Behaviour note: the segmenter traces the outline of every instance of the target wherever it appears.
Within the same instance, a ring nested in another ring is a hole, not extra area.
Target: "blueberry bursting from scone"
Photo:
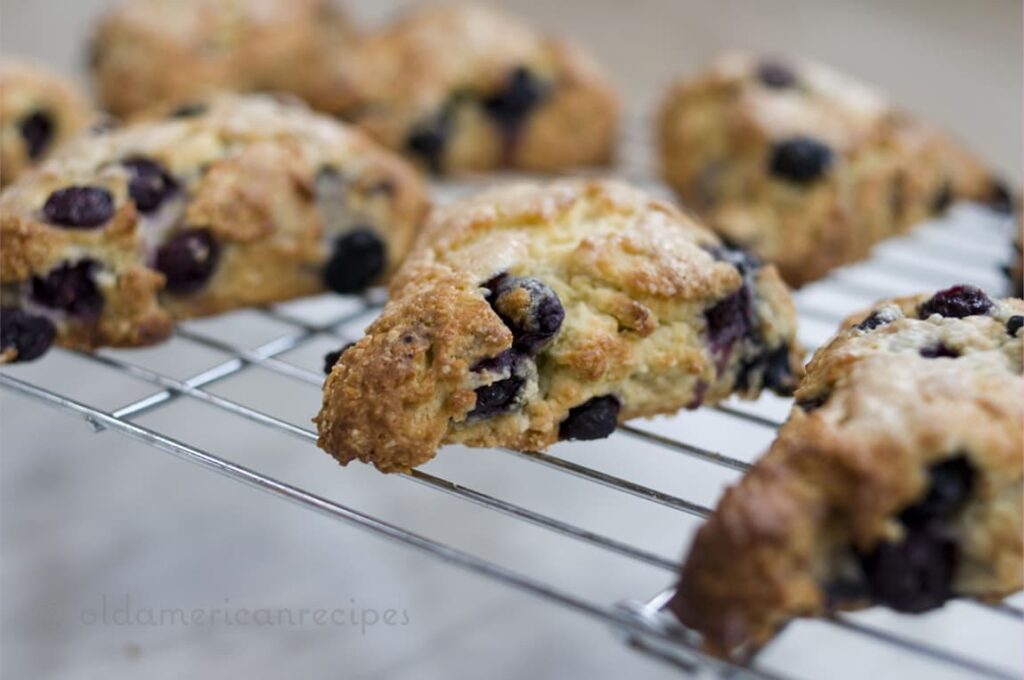
[[[510,168],[550,171],[574,166],[604,164],[612,158],[619,106],[608,79],[581,49],[564,41],[543,36],[529,26],[490,7],[466,4],[418,8],[378,33],[342,46],[335,58],[335,73],[315,99],[322,108],[358,125],[387,146],[399,150],[433,173]]]
[[[270,98],[222,96],[159,120],[138,123],[83,139],[4,192],[0,200],[1,362],[38,358],[53,341],[76,349],[145,345],[169,336],[174,320],[332,290],[348,294],[385,281],[409,247],[426,207],[423,189],[412,167],[359,134],[301,107],[284,105]]]
[[[877,242],[899,234],[943,211],[957,199],[979,201],[1005,213],[1014,201],[1008,186],[996,178],[980,161],[942,131],[895,107],[859,82],[814,63],[737,54],[723,56],[698,76],[679,82],[666,97],[660,113],[658,131],[663,176],[688,205],[727,241],[744,247],[777,266],[785,280],[796,287],[820,278],[837,266],[864,259]]]
[[[54,150],[84,130],[94,115],[87,99],[74,82],[37,65],[3,59],[0,63],[0,175],[0,186],[6,186],[51,154]]]
[[[958,286],[934,294],[887,301],[848,320],[837,336],[814,356],[796,393],[797,403],[768,453],[722,498],[713,516],[698,532],[683,567],[677,591],[669,607],[683,623],[703,634],[708,649],[718,654],[740,656],[760,646],[791,618],[880,605],[908,614],[932,610],[955,596],[995,600],[1022,588],[1022,464],[1024,445],[1024,378],[1022,374],[1024,300],[994,300],[976,287]]]
[[[801,370],[792,303],[776,272],[743,253],[723,246],[713,235],[675,209],[626,186],[610,182],[561,181],[545,185],[511,185],[436,211],[391,285],[391,299],[360,341],[327,358],[323,408],[317,418],[320,445],[343,464],[359,459],[387,472],[405,471],[430,460],[444,443],[539,451],[560,440],[590,440],[609,436],[621,421],[715,403],[737,393],[751,398],[765,388],[788,394]]]

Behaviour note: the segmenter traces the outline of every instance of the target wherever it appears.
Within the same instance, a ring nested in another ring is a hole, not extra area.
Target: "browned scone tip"
[[[1024,300],[993,300],[977,288],[958,286],[938,293],[885,301],[847,321],[836,337],[815,355],[796,394],[796,405],[769,452],[721,499],[714,514],[698,532],[685,561],[671,609],[684,624],[702,633],[708,650],[723,656],[741,656],[763,645],[790,619],[881,604],[907,614],[932,610],[955,596],[995,601],[1022,588],[1022,451],[1024,447],[1024,378],[1022,374]]]
[[[434,173],[486,170],[505,167],[544,171],[608,163],[613,157],[620,103],[607,76],[588,53],[564,39],[547,36],[517,18],[488,5],[457,3],[417,7],[380,31],[341,45],[332,60],[332,77],[324,80],[323,90],[312,97],[314,105],[356,123],[386,145],[402,151]]]
[[[51,342],[78,349],[151,344],[169,336],[174,320],[332,290],[349,294],[386,281],[409,249],[427,209],[425,190],[414,168],[356,131],[297,105],[287,105],[269,97],[222,95],[166,117],[84,136],[0,196],[0,323],[6,360],[28,360],[42,354]]]
[[[717,403],[735,393],[753,398],[764,388],[789,393],[800,371],[801,352],[795,340],[795,315],[788,291],[772,267],[764,267],[742,252],[724,247],[714,235],[675,209],[625,185],[613,182],[564,180],[545,184],[513,184],[437,210],[425,227],[414,250],[391,283],[389,303],[361,340],[339,354],[325,384],[322,410],[317,418],[320,446],[344,464],[357,459],[389,472],[405,471],[430,460],[444,443],[540,451],[559,440],[606,438],[620,421]]]
[[[47,158],[58,148],[81,133],[96,117],[95,111],[83,91],[74,81],[37,64],[4,58],[0,62],[0,186],[6,186]]]
[[[807,60],[736,53],[722,56],[700,73],[675,83],[663,101],[658,119],[658,145],[663,176],[687,204],[726,240],[746,248],[778,267],[785,281],[797,287],[822,277],[835,267],[867,258],[872,246],[944,211],[956,199],[979,201],[1006,212],[1015,200],[1011,191],[981,161],[943,131],[894,106],[874,90],[849,77]]]

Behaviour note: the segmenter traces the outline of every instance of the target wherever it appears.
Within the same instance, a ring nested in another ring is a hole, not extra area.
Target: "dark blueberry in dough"
[[[582,404],[571,409],[565,420],[560,424],[559,437],[563,440],[594,440],[608,437],[616,429],[621,405],[620,401],[614,396],[607,395],[593,398]]]
[[[355,344],[350,342],[345,344],[339,349],[325,354],[324,359],[323,370],[325,374],[330,374],[334,366],[341,357],[348,349]]]
[[[943,317],[960,318],[977,315],[985,315],[993,306],[993,302],[982,289],[969,285],[957,285],[936,293],[933,297],[921,304],[918,311],[921,319],[926,319],[933,314],[938,314]]]
[[[796,136],[777,142],[772,148],[769,161],[769,170],[772,176],[799,185],[807,185],[821,178],[827,171],[833,160],[833,153],[829,147],[816,139],[804,136]]]
[[[873,330],[892,321],[879,311],[875,311],[859,323],[856,327],[858,330],[867,331]]]
[[[5,353],[13,348],[18,353],[13,361],[18,362],[34,360],[46,352],[53,342],[56,334],[56,330],[53,324],[45,317],[29,314],[19,309],[11,307],[0,308],[0,353]]]
[[[358,228],[340,236],[335,240],[333,251],[324,268],[323,276],[326,287],[340,294],[360,293],[376,280],[384,270],[386,265],[386,246],[373,230],[366,228]]]
[[[64,312],[73,317],[84,318],[93,318],[99,316],[102,311],[104,302],[102,294],[95,282],[94,272],[100,265],[94,260],[85,259],[74,263],[66,262],[53,269],[44,276],[34,276],[31,281],[31,299],[41,306]]]
[[[993,180],[989,196],[986,203],[991,210],[1004,214],[1008,214],[1012,213],[1014,206],[1014,198],[1012,192],[1007,184],[1001,180]]]
[[[489,303],[514,335],[514,349],[526,355],[536,355],[552,341],[560,329],[564,319],[564,309],[556,293],[544,283],[534,277],[520,277],[502,274],[483,284],[490,290]]]
[[[947,519],[961,509],[969,496],[973,487],[977,471],[966,456],[961,454],[933,465],[928,469],[929,483],[927,494],[923,500],[907,508],[901,513],[900,518],[905,526],[920,527],[934,520]]]
[[[931,524],[924,527],[907,529],[902,540],[898,543],[882,542],[870,553],[862,557],[862,566],[870,593],[876,601],[900,612],[920,613],[940,606],[953,596],[952,583],[958,560],[958,554],[955,542]]]
[[[162,165],[152,159],[141,157],[124,160],[123,165],[128,169],[130,176],[128,190],[131,197],[139,211],[147,214],[156,211],[166,199],[177,191],[178,185]]]
[[[785,64],[775,60],[771,61],[764,61],[758,66],[757,76],[761,83],[768,87],[778,89],[783,89],[790,88],[796,85],[797,81],[797,77],[791,68]]]
[[[513,372],[524,358],[514,349],[510,349],[495,356],[481,360],[471,367],[471,371],[479,373],[485,372],[502,374],[506,372]]]
[[[762,386],[781,395],[791,395],[796,382],[792,373],[790,364],[789,347],[784,344],[771,350],[763,351],[744,361],[741,365],[737,375],[736,388],[742,391],[749,389],[751,385],[756,384],[755,377],[760,376]]]
[[[796,401],[796,406],[800,407],[805,412],[811,412],[823,406],[827,401],[830,395],[828,394],[824,394],[813,397],[802,399]]]
[[[744,277],[748,277],[756,273],[761,267],[761,262],[754,254],[742,248],[732,245],[722,245],[718,246],[709,246],[704,249],[717,261],[731,263]]]
[[[931,209],[932,213],[938,215],[946,212],[953,202],[953,194],[951,184],[947,181],[942,186],[932,199]]]
[[[194,292],[202,288],[213,274],[219,259],[219,246],[208,230],[202,229],[187,229],[176,234],[158,248],[156,256],[155,268],[166,276],[166,291],[175,294],[185,294]]]
[[[442,174],[444,169],[443,164],[444,155],[448,139],[451,133],[453,112],[452,106],[448,105],[434,117],[420,122],[413,127],[406,139],[405,144],[407,151],[420,159],[433,174]]]
[[[19,124],[19,130],[26,144],[29,158],[33,160],[38,160],[50,146],[54,136],[56,126],[52,117],[47,111],[38,110],[31,113],[21,120]]]
[[[174,109],[168,114],[168,118],[175,119],[185,119],[199,116],[205,113],[208,108],[206,104],[197,102],[184,104]]]
[[[91,186],[70,186],[55,191],[49,196],[43,207],[43,213],[47,221],[53,224],[71,228],[94,228],[107,222],[114,214],[114,201],[112,195],[103,188]]]
[[[731,348],[734,343],[748,334],[753,325],[750,290],[745,286],[735,293],[723,299],[704,312],[707,326],[708,340],[712,352],[721,353]]]
[[[490,117],[506,130],[517,130],[529,115],[547,96],[547,86],[527,68],[520,66],[510,73],[501,91],[483,100],[483,107]]]
[[[516,409],[518,397],[519,397],[526,382],[524,378],[514,375],[510,377],[476,389],[476,406],[467,416],[471,418],[487,418]]]
[[[1024,316],[1018,315],[1014,315],[1008,320],[1006,325],[1007,331],[1010,336],[1016,336],[1017,332],[1024,326]]]
[[[925,358],[956,358],[960,356],[959,352],[940,342],[938,344],[920,349],[919,354]]]

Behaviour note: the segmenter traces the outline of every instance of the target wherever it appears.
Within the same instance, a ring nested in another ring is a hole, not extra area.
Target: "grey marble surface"
[[[295,507],[113,433],[94,434],[84,423],[3,389],[0,393],[0,667],[2,677],[64,680],[128,678],[559,678],[679,677],[676,671],[630,651],[603,625],[359,530]],[[1020,6],[1004,0],[876,2],[746,2],[517,2],[511,5],[555,27],[571,26],[612,64],[640,113],[669,72],[718,47],[745,44],[816,52],[899,90],[912,103],[944,103],[936,111],[1019,177],[1020,49]],[[138,419],[139,424],[602,604],[649,596],[670,584],[672,575],[468,504],[401,478],[381,476],[361,466],[342,469],[308,443],[185,397]],[[428,472],[643,548],[667,559],[678,559],[698,521],[686,515],[500,453],[451,447],[425,468]],[[947,221],[886,245],[870,266],[852,268],[799,294],[803,338],[810,347],[827,337],[838,317],[864,304],[864,289],[897,294],[965,279],[995,290],[1002,285],[994,267],[1006,251],[1007,225],[964,207]],[[971,674],[818,622],[801,622],[790,627],[761,659],[769,669],[805,678],[960,678]],[[561,445],[553,452],[567,459],[710,506],[735,473],[618,433],[605,442]],[[971,604],[955,603],[934,614],[910,618],[876,610],[857,615],[856,620],[1020,674],[1023,624]],[[0,49],[32,54],[71,71],[99,1],[1,0]],[[71,354],[56,350],[44,361],[3,371],[109,411],[151,393],[152,386]],[[306,428],[320,401],[317,387],[256,368],[212,386],[209,391]],[[641,423],[646,428],[750,461],[770,442],[772,430],[703,411]],[[223,361],[226,355],[179,337],[164,346],[108,354],[181,379]],[[191,332],[251,347],[290,332],[289,326],[247,310],[186,325]],[[282,359],[315,371],[323,353],[341,343],[337,337],[322,335]],[[353,304],[338,300],[288,306],[292,313],[323,320]],[[912,277],[901,266],[932,257],[941,271],[927,280]],[[768,396],[752,408],[780,418],[789,404]],[[383,16],[393,3],[366,4],[359,9],[369,18]],[[971,94],[949,99],[940,83],[953,83]],[[845,18],[842,34],[820,30],[838,16]],[[341,327],[341,334],[358,334],[366,317]],[[883,55],[898,55],[900,68],[888,69]],[[316,609],[327,610],[333,621],[312,621]],[[644,176],[643,158],[630,158],[630,167]]]

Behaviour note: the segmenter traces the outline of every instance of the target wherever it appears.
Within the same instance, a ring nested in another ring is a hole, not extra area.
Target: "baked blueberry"
[[[749,389],[754,382],[754,376],[760,376],[762,387],[772,390],[781,395],[790,394],[795,387],[795,383],[790,364],[790,352],[788,346],[783,345],[773,349],[762,351],[751,358],[745,360],[741,365],[736,378],[736,388],[742,391]]]
[[[148,214],[157,210],[167,198],[177,191],[178,185],[162,165],[152,159],[141,157],[129,158],[122,163],[129,172],[130,176],[128,188],[129,194],[140,212]]]
[[[511,373],[524,357],[513,348],[501,353],[494,357],[487,358],[479,361],[471,367],[472,371],[478,373],[492,373],[503,374],[507,372]]]
[[[84,318],[93,318],[99,316],[102,311],[104,302],[103,297],[94,279],[94,271],[100,267],[95,260],[85,259],[74,263],[66,262],[53,269],[44,276],[34,276],[31,281],[30,297],[36,303],[50,309],[61,311],[73,317]]]
[[[518,400],[526,381],[521,377],[514,375],[510,377],[476,389],[476,405],[473,410],[469,412],[468,417],[473,418],[487,418],[516,409]]]
[[[771,149],[769,164],[769,172],[775,177],[797,185],[808,185],[824,176],[833,161],[833,153],[827,145],[813,138],[805,136],[796,136],[776,142]]]
[[[451,132],[452,120],[452,111],[450,105],[443,110],[433,118],[422,121],[413,127],[406,139],[405,146],[408,151],[420,159],[433,174],[440,174],[444,171],[443,162],[446,145]]]
[[[862,558],[861,562],[868,588],[873,598],[878,602],[900,612],[920,613],[940,606],[952,597],[952,583],[957,563],[958,554],[955,542],[932,525],[918,528],[908,528],[902,540],[898,542],[883,541],[870,553]]]
[[[919,355],[925,358],[956,358],[960,356],[959,352],[940,342],[938,344],[926,347],[919,350]]]
[[[18,362],[34,360],[46,352],[53,342],[57,331],[51,321],[44,317],[27,313],[19,309],[11,307],[0,308],[0,353],[5,353],[13,348],[18,353],[14,360]]]
[[[907,508],[901,513],[900,518],[905,526],[921,526],[933,520],[946,520],[961,509],[969,496],[974,484],[976,472],[974,467],[965,455],[961,454],[930,466],[928,471],[929,483],[928,492],[923,500]]]
[[[1009,318],[1006,325],[1007,331],[1010,336],[1016,336],[1017,332],[1024,326],[1024,316],[1018,315],[1014,315]]]
[[[50,146],[55,132],[55,124],[52,117],[48,112],[37,109],[22,119],[19,124],[19,130],[26,144],[29,159],[38,160]]]
[[[790,88],[796,85],[797,81],[797,77],[791,68],[785,64],[778,61],[770,60],[772,61],[764,61],[758,66],[757,75],[761,83],[768,87],[775,89],[783,89]]]
[[[175,119],[185,119],[200,116],[206,112],[208,108],[206,104],[195,102],[184,104],[174,109],[168,114],[168,118]]]
[[[212,276],[219,259],[219,245],[207,229],[187,229],[177,233],[158,248],[154,267],[166,276],[166,291],[175,294],[188,294],[199,290]]]
[[[1008,214],[1012,213],[1014,206],[1014,198],[1010,189],[1006,183],[1000,180],[993,180],[989,197],[986,203],[993,210],[1000,213]]]
[[[375,281],[386,268],[386,246],[373,230],[366,228],[358,228],[340,236],[335,240],[333,251],[324,268],[323,276],[325,284],[329,289],[342,294],[350,294],[362,291]]]
[[[932,213],[938,215],[944,213],[949,208],[953,201],[953,194],[951,184],[947,181],[941,187],[932,199],[931,208]]]
[[[548,87],[526,67],[520,66],[513,70],[509,75],[501,91],[483,100],[483,107],[490,117],[507,132],[514,132],[520,128],[528,116],[547,96]]]
[[[563,440],[594,440],[608,437],[616,429],[621,405],[620,401],[613,395],[607,395],[593,398],[582,404],[571,409],[565,420],[559,426],[559,438]]]
[[[345,344],[339,349],[325,354],[324,359],[323,370],[325,374],[330,374],[334,366],[344,353],[347,350],[355,344],[350,342]]]
[[[727,351],[734,345],[736,341],[746,336],[753,326],[750,290],[744,285],[735,293],[721,300],[713,306],[705,311],[705,318],[709,345],[713,353],[719,354]]]
[[[828,393],[816,396],[798,400],[794,403],[805,412],[811,412],[823,406],[827,401],[830,395]]]
[[[106,189],[92,186],[69,186],[52,192],[43,207],[43,214],[48,222],[70,228],[94,228],[107,222],[114,215],[114,201],[112,195]]]
[[[920,318],[925,319],[934,314],[950,318],[962,318],[977,315],[985,315],[993,306],[993,302],[982,289],[969,285],[958,285],[938,292],[933,297],[921,304],[918,311]]]
[[[513,334],[515,350],[531,356],[536,355],[552,341],[560,329],[564,318],[564,309],[556,293],[539,279],[501,274],[484,284],[490,291],[489,300],[492,307]]]
[[[889,318],[880,311],[875,311],[855,326],[858,330],[867,331],[873,330],[892,321],[894,319]]]

